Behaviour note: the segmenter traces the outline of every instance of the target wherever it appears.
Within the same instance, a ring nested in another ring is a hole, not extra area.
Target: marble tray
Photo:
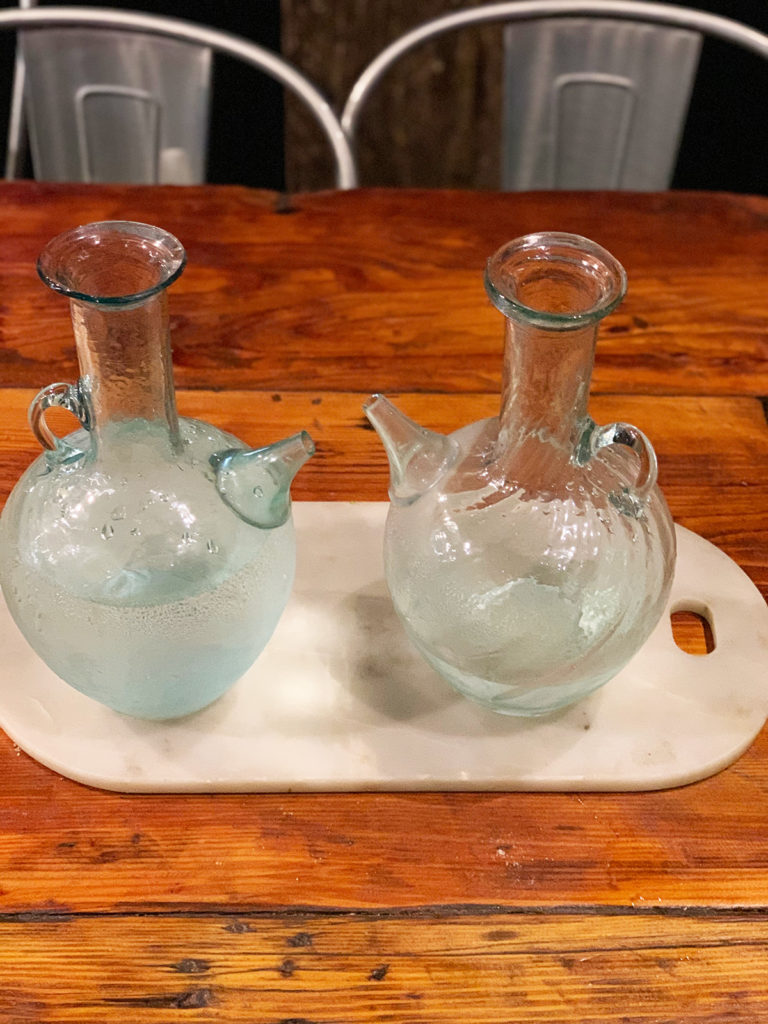
[[[295,503],[299,561],[293,597],[271,642],[254,667],[217,704],[185,719],[164,723],[141,722],[111,712],[65,685],[42,664],[19,634],[3,602],[0,608],[0,725],[19,747],[60,774],[96,787],[133,792],[354,790],[640,790],[676,786],[709,776],[735,760],[754,739],[768,715],[768,608],[754,584],[730,558],[696,535],[678,526],[679,560],[668,612],[685,609],[705,614],[713,626],[717,648],[707,656],[689,656],[675,646],[667,613],[646,646],[612,682],[574,707],[543,719],[523,720],[496,715],[456,695],[412,650],[392,609],[382,576],[381,543],[386,503]]]

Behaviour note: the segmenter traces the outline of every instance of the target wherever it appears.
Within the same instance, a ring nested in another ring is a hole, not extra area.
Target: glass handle
[[[592,454],[609,445],[621,444],[631,448],[639,457],[639,469],[637,479],[633,488],[633,496],[641,500],[647,497],[656,483],[658,472],[658,464],[654,449],[646,435],[638,428],[630,424],[619,422],[596,428],[590,438]]]
[[[47,451],[68,454],[74,450],[51,430],[45,420],[45,411],[52,407],[64,408],[73,414],[87,430],[89,426],[89,418],[86,404],[79,386],[58,382],[43,388],[35,397],[29,407],[28,416],[31,429],[40,445]]]

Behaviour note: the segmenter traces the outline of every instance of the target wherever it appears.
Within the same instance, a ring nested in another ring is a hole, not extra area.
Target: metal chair
[[[365,105],[387,71],[405,54],[431,39],[471,26],[496,22],[504,25],[504,61],[501,187],[516,190],[542,188],[659,190],[669,188],[685,121],[703,33],[733,43],[768,60],[768,35],[727,18],[687,8],[635,0],[512,0],[470,8],[435,18],[410,31],[384,49],[359,76],[348,97],[341,121],[354,150]]]
[[[300,72],[280,56],[238,36],[175,18],[100,8],[50,7],[0,10],[0,29],[17,29],[21,38],[21,60],[17,65],[8,136],[6,178],[18,177],[25,123],[21,97],[25,97],[34,174],[37,179],[95,182],[116,181],[189,184],[203,179],[207,129],[208,78],[211,50],[233,57],[274,78],[302,99],[322,128],[334,154],[336,187],[343,189],[355,186],[357,178],[354,158],[338,118],[317,88]]]

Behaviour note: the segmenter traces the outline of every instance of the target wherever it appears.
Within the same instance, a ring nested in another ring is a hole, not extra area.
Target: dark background
[[[768,94],[768,63],[739,48],[707,38],[704,44],[699,72],[673,185],[677,188],[726,190],[768,194],[768,121],[765,111]],[[215,60],[208,179],[218,183],[238,183],[280,190],[286,186],[283,150],[283,100],[281,88],[265,76],[258,75],[259,88],[254,88],[257,73],[217,54]],[[281,0],[112,0],[76,0],[83,5],[120,7],[182,17],[239,34],[275,51],[280,51],[281,29]],[[768,33],[768,0],[697,0],[689,6],[730,17]],[[4,139],[13,54],[13,33],[5,32],[0,40],[0,131]],[[7,0],[0,0],[1,6],[16,6]]]
[[[677,167],[671,186],[678,188],[727,190],[747,193],[768,194],[768,118],[765,111],[768,98],[768,61],[737,47],[706,36]],[[697,0],[688,6],[731,18],[768,33],[768,0]]]

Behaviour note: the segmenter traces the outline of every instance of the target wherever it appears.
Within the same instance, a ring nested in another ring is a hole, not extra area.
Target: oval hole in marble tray
[[[714,636],[711,624],[707,616],[699,612],[688,610],[677,610],[670,615],[671,626],[674,640],[677,646],[686,653],[698,656],[705,656],[713,651],[715,647]]]

